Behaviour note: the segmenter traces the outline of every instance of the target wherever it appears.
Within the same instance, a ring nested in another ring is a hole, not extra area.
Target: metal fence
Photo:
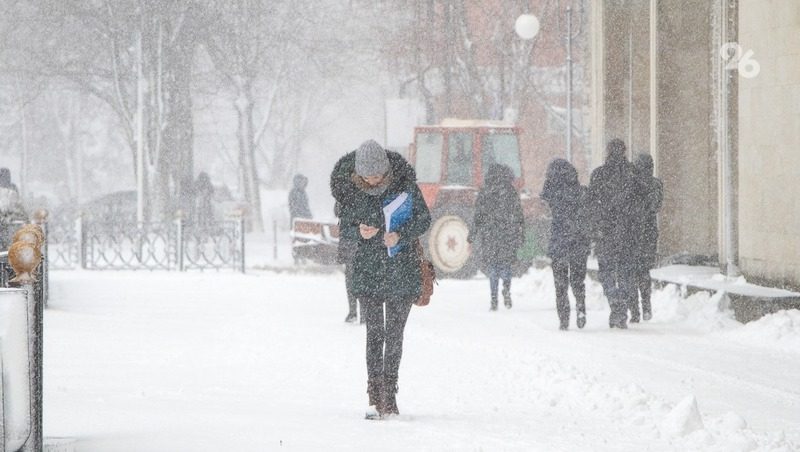
[[[49,265],[51,269],[131,270],[212,270],[230,269],[245,272],[244,219],[217,221],[205,224],[195,224],[182,221],[137,223],[83,220],[79,218],[74,221],[48,223],[48,235]]]

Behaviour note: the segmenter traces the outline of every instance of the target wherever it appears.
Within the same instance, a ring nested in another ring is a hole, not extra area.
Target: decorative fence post
[[[76,236],[78,240],[78,248],[80,268],[85,269],[87,268],[86,249],[87,244],[85,227],[84,229],[83,213],[81,212],[76,220]]]
[[[41,281],[37,281],[32,284],[26,284],[20,287],[25,288],[28,294],[28,305],[29,363],[30,395],[30,435],[21,450],[23,452],[39,452],[43,450],[43,353],[43,305],[41,285]]]
[[[33,215],[35,224],[39,225],[44,235],[44,240],[42,244],[42,262],[38,269],[38,275],[37,280],[41,288],[41,295],[44,308],[47,308],[49,297],[49,270],[48,237],[49,232],[48,225],[48,218],[49,214],[47,210],[43,209],[39,209]]]
[[[245,260],[245,256],[246,252],[245,247],[245,216],[243,211],[240,213],[238,225],[239,231],[240,246],[241,252],[240,261],[241,259],[240,265],[241,273],[246,273]]]
[[[44,295],[41,277],[41,252],[45,239],[41,227],[37,225],[25,225],[14,234],[14,242],[8,250],[8,260],[16,275],[10,282],[14,286],[24,289],[26,294],[26,308],[27,314],[20,323],[26,323],[27,330],[28,404],[29,408],[28,425],[28,434],[20,450],[24,452],[39,452],[43,450],[42,412],[43,402],[43,321]],[[33,275],[39,275],[38,281]]]
[[[278,228],[277,223],[278,225],[277,220],[273,219],[273,259],[277,261],[278,255],[278,242],[277,235],[278,237],[277,230]]]
[[[177,261],[178,270],[182,272],[185,271],[184,258],[185,253],[184,240],[183,234],[184,234],[183,212],[179,209],[176,213],[175,226],[176,224],[176,252],[177,256],[176,263]]]

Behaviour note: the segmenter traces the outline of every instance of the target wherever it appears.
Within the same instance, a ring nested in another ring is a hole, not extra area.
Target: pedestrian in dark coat
[[[209,228],[214,221],[213,201],[214,193],[214,187],[207,172],[200,172],[195,182],[194,192],[196,205],[195,214],[197,218],[196,222],[200,227]]]
[[[634,163],[634,171],[637,183],[635,197],[639,214],[637,230],[638,236],[636,243],[635,279],[638,290],[631,311],[631,317],[636,319],[639,315],[639,295],[641,295],[642,318],[646,321],[652,319],[651,298],[651,285],[650,270],[655,267],[657,258],[658,227],[657,216],[663,201],[663,184],[659,179],[653,176],[654,170],[653,158],[648,154],[640,154]]]
[[[560,330],[568,329],[570,313],[570,305],[568,295],[568,289],[571,285],[576,303],[576,323],[579,328],[583,328],[586,321],[585,296],[585,280],[590,246],[587,209],[588,199],[588,190],[579,183],[577,171],[573,165],[564,159],[555,159],[549,164],[540,198],[548,203],[552,216],[550,237],[547,254],[551,258],[556,294],[556,306],[560,322]]]
[[[358,309],[362,304],[358,302],[358,297],[354,294],[353,277],[353,263],[358,245],[358,240],[340,235],[337,247],[337,251],[336,262],[345,266],[345,279],[348,304],[348,312],[345,319],[346,323],[355,323],[358,319],[358,312],[360,312],[360,323],[364,324],[366,321],[363,311],[363,307]],[[340,204],[336,201],[334,209],[335,217],[341,218],[341,209]]]
[[[421,294],[421,276],[418,250],[415,245],[418,239],[430,227],[431,217],[417,184],[414,170],[399,154],[385,151],[376,141],[368,140],[355,151],[343,156],[336,165],[331,176],[331,191],[340,208],[340,236],[358,241],[353,262],[353,291],[361,303],[366,319],[367,340],[366,355],[368,378],[367,390],[371,409],[367,414],[368,418],[382,417],[399,414],[396,402],[399,366],[402,354],[403,332],[412,304]],[[412,206],[410,218],[395,231],[386,231],[383,207],[404,192],[411,197]],[[390,258],[387,247],[400,245],[400,252]]]
[[[27,222],[28,217],[19,195],[16,185],[11,182],[11,174],[9,168],[0,168],[0,250],[6,250],[11,244],[11,240],[16,229],[15,224]]]
[[[498,286],[501,279],[503,283],[502,292],[506,308],[512,308],[510,292],[513,265],[516,261],[517,252],[524,242],[524,219],[519,195],[513,185],[514,173],[507,165],[493,164],[487,170],[484,184],[477,197],[472,228],[469,235],[469,242],[477,241],[481,260],[488,272],[491,298],[490,310],[496,311],[498,302]]]
[[[632,167],[626,157],[626,146],[621,139],[612,139],[607,146],[607,158],[605,164],[595,169],[592,173],[589,187],[591,212],[593,217],[593,233],[599,269],[598,275],[611,308],[609,324],[612,328],[627,328],[627,311],[634,301],[636,287],[634,278],[636,242],[637,238],[636,223],[635,180]],[[636,322],[640,319],[632,317],[631,322]]]
[[[312,214],[309,205],[308,197],[305,190],[308,184],[308,178],[301,174],[296,174],[293,179],[293,187],[290,191],[288,197],[288,201],[290,213],[290,228],[291,226],[291,222],[296,218],[312,219]]]

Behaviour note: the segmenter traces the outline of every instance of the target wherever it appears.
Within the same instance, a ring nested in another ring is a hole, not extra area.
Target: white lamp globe
[[[515,26],[515,31],[520,38],[527,40],[534,38],[539,33],[540,25],[538,18],[531,14],[522,14],[516,19]]]

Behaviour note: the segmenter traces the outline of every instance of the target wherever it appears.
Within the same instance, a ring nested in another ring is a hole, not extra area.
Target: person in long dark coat
[[[0,250],[6,250],[11,244],[11,240],[16,229],[13,224],[27,221],[27,214],[23,205],[20,199],[17,187],[11,181],[11,174],[9,168],[0,168]]]
[[[195,209],[196,221],[197,225],[201,227],[210,227],[214,220],[213,199],[215,190],[209,175],[205,172],[200,172],[195,182],[194,192],[196,205]]]
[[[396,399],[404,329],[412,304],[421,294],[421,276],[418,249],[415,245],[419,237],[428,230],[431,220],[430,212],[417,185],[415,171],[403,157],[394,152],[388,152],[373,140],[367,140],[355,151],[343,156],[336,165],[331,176],[331,191],[340,208],[340,236],[358,241],[353,262],[353,291],[361,303],[366,321],[366,335],[367,389],[370,407],[366,415],[370,419],[399,414]],[[383,207],[404,192],[411,197],[412,206],[410,218],[395,231],[386,232]],[[400,249],[396,255],[390,257],[387,248],[399,245]]]
[[[589,187],[590,207],[593,218],[593,233],[599,269],[598,276],[610,305],[611,311],[608,323],[611,328],[627,328],[628,308],[633,302],[636,290],[635,281],[636,221],[635,182],[632,167],[626,157],[626,146],[621,139],[612,139],[606,147],[607,155],[605,164],[595,169],[592,173]],[[630,318],[634,323],[639,318]]]
[[[290,227],[293,219],[298,218],[311,219],[312,215],[309,205],[308,197],[305,190],[308,184],[308,178],[301,174],[296,174],[293,179],[293,187],[290,191],[288,197],[288,202],[290,213]]]
[[[345,237],[340,235],[337,247],[337,251],[336,262],[345,266],[345,282],[348,305],[348,312],[345,319],[345,323],[355,323],[358,319],[358,312],[360,312],[360,323],[364,324],[366,320],[362,309],[358,309],[361,304],[354,292],[353,279],[353,263],[358,244],[356,239]],[[336,201],[334,209],[335,215],[338,219],[341,215],[341,207]]]
[[[636,195],[637,209],[639,213],[637,230],[638,234],[636,245],[635,279],[638,290],[630,309],[632,318],[639,318],[639,294],[641,298],[642,317],[646,322],[652,318],[651,297],[651,285],[650,270],[655,267],[657,256],[658,231],[657,216],[663,201],[663,184],[659,179],[653,176],[654,170],[653,158],[648,154],[640,154],[634,162],[634,171],[637,183]]]
[[[578,174],[574,166],[564,159],[554,159],[548,167],[544,184],[540,197],[549,204],[552,217],[551,231],[547,254],[551,258],[556,294],[556,304],[561,330],[568,330],[570,314],[570,305],[568,295],[568,289],[571,285],[576,303],[576,323],[579,328],[583,328],[586,321],[585,296],[585,281],[590,244],[587,221],[588,190],[579,183]]]
[[[524,218],[519,195],[513,185],[514,175],[509,166],[494,164],[487,169],[484,184],[477,197],[472,228],[469,235],[469,242],[478,242],[481,260],[488,273],[490,284],[490,310],[496,311],[498,303],[498,292],[499,280],[503,282],[502,292],[506,308],[512,308],[510,292],[513,266],[516,260],[517,252],[524,242]]]

